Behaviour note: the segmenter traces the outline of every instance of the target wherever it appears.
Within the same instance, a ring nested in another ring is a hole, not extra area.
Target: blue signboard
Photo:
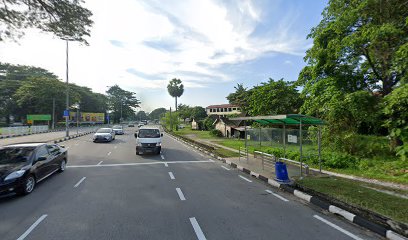
[[[63,117],[69,117],[69,110],[64,110]]]

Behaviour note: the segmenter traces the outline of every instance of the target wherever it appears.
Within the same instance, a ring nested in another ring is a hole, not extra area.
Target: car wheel
[[[21,189],[19,192],[19,194],[23,195],[27,195],[31,193],[34,189],[36,184],[36,181],[33,175],[28,175],[30,176],[27,176]]]
[[[62,173],[63,172],[65,171],[66,167],[66,160],[65,159],[61,161],[58,172]]]
[[[140,152],[136,151],[136,155],[139,155],[139,153]]]

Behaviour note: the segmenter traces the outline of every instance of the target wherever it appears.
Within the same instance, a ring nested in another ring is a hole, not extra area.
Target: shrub
[[[217,137],[223,137],[223,135],[221,131],[217,129],[213,129],[210,131],[210,135]]]

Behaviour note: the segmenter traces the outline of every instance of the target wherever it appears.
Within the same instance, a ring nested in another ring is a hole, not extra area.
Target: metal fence
[[[246,139],[246,147],[263,152],[272,154],[277,157],[295,160],[301,162],[308,162],[318,164],[319,162],[319,132],[317,127],[308,127],[307,129],[281,128],[253,128],[247,130]]]
[[[38,126],[32,126],[30,127],[26,126],[10,127],[0,128],[0,135],[8,136],[17,135],[27,134],[32,133],[30,134],[36,133],[45,132],[49,130],[49,127],[46,125],[40,125]]]

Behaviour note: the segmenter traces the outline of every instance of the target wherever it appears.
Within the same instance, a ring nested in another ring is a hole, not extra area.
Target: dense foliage
[[[106,92],[108,100],[108,108],[112,111],[111,118],[115,122],[119,122],[124,119],[128,119],[133,117],[135,112],[133,108],[139,107],[140,101],[136,98],[136,93],[125,90],[116,85],[110,87]]]
[[[158,109],[154,109],[149,115],[149,119],[152,120],[157,120],[161,119],[161,117],[165,114],[167,110],[164,108],[156,108]]]
[[[10,124],[10,119],[14,118],[14,121],[26,121],[26,114],[52,114],[54,100],[55,102],[55,120],[63,120],[62,114],[66,107],[66,91],[67,87],[66,83],[59,80],[57,76],[44,69],[29,66],[13,65],[4,63],[0,63],[0,121],[4,120],[6,125]],[[69,84],[69,104],[72,109],[72,105],[79,105],[80,111],[85,112],[92,112],[105,113],[109,110],[113,110],[113,121],[119,122],[121,109],[124,120],[134,117],[134,108],[140,103],[133,93],[124,90],[117,86],[113,86],[107,91],[107,95],[93,92],[90,88],[79,86],[75,84]]]
[[[46,32],[50,32],[62,39],[87,43],[84,37],[89,36],[90,34],[90,28],[93,23],[91,19],[92,13],[87,9],[80,5],[84,2],[81,0],[49,0],[45,1],[41,0],[32,0],[28,1],[24,0],[3,0],[0,4],[0,25],[2,25],[0,32],[0,41],[7,39],[14,39],[23,35],[22,29],[34,27]]]
[[[244,88],[242,84],[238,84],[235,88],[235,92],[228,95],[227,98],[231,104],[236,104],[240,106],[242,110],[253,116],[258,115],[271,115],[291,113],[297,113],[302,103],[299,92],[296,89],[296,85],[292,82],[285,81],[282,79],[276,81],[270,78],[268,82],[263,82],[259,85],[249,89]]]
[[[169,83],[167,87],[168,92],[170,95],[171,96],[175,98],[175,109],[177,112],[177,98],[181,96],[184,92],[184,85],[183,85],[181,80],[176,78],[173,78]]]

